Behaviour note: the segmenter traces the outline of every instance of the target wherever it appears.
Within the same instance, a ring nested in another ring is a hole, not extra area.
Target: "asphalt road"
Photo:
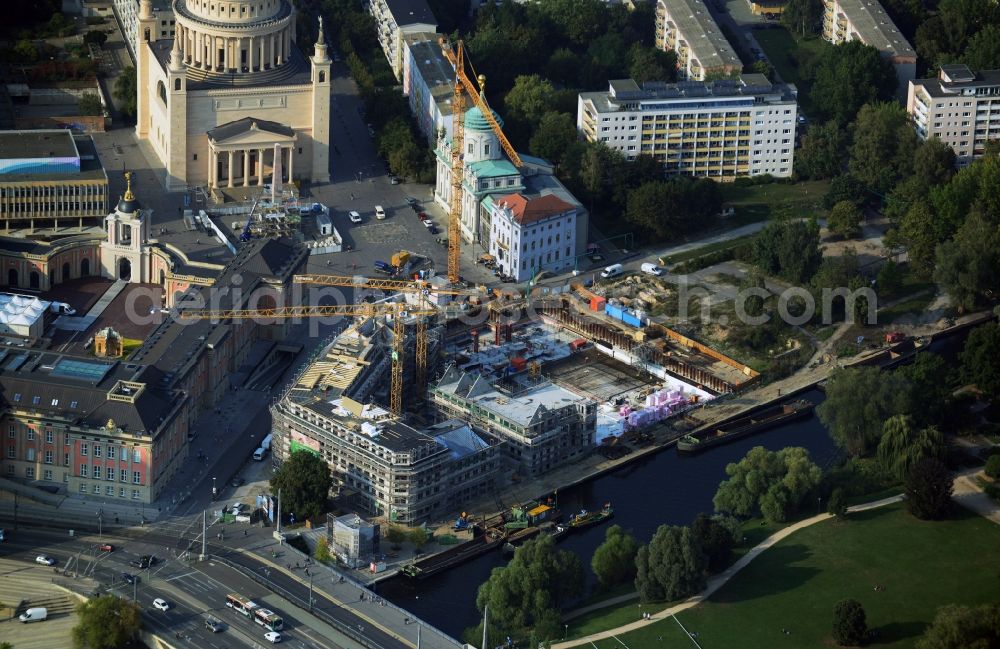
[[[140,539],[103,535],[102,542],[113,543],[114,552],[100,552],[97,536],[71,537],[64,533],[21,529],[10,535],[0,547],[0,556],[32,566],[37,555],[44,554],[57,559],[55,571],[88,576],[100,582],[100,591],[114,593],[140,603],[146,627],[167,639],[182,640],[185,646],[221,649],[228,647],[255,647],[267,645],[263,628],[225,606],[226,594],[235,592],[247,596],[281,615],[284,621],[283,643],[289,647],[355,648],[361,645],[326,625],[315,620],[307,612],[280,598],[259,583],[218,561],[210,560],[203,562],[182,559],[181,538],[201,531],[195,520],[184,529],[147,530]],[[308,600],[308,588],[275,574],[277,583]],[[128,564],[143,554],[155,554],[159,560],[152,568],[141,570]],[[403,646],[367,628],[364,632],[385,648]],[[222,633],[211,633],[204,624],[209,616],[221,620],[226,627]],[[267,570],[248,557],[241,563],[248,571]],[[157,598],[165,599],[172,607],[167,611],[156,610],[151,603]],[[140,580],[131,585],[123,581],[123,573],[136,574]],[[236,554],[222,547],[221,553]]]

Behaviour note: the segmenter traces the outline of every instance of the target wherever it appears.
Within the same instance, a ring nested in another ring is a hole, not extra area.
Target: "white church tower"
[[[102,275],[112,279],[119,279],[132,283],[150,283],[150,247],[149,242],[151,211],[143,208],[133,193],[131,187],[131,171],[125,174],[127,185],[126,192],[117,205],[115,210],[106,217],[105,222],[107,237],[101,244],[101,254]]]

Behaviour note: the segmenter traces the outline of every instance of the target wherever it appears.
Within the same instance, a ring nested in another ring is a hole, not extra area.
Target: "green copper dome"
[[[465,127],[467,130],[482,131],[491,131],[491,126],[477,105],[465,112]],[[503,120],[496,111],[491,109],[494,119],[503,127]]]

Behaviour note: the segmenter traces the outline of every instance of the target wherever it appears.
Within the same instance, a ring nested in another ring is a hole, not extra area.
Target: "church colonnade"
[[[233,148],[212,146],[209,152],[208,177],[208,184],[211,188],[244,186],[261,186],[272,181],[271,175],[274,168],[274,147],[252,148]],[[280,146],[282,182],[289,182],[294,172],[294,146]]]
[[[281,66],[289,60],[292,51],[294,26],[288,18],[278,22],[280,26],[262,26],[248,25],[236,35],[228,33],[226,29],[193,21],[182,20],[178,17],[176,28],[176,37],[180,42],[183,61],[193,68],[219,72],[244,72],[259,71]]]

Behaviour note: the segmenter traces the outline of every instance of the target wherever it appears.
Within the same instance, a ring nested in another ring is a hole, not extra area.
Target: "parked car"
[[[170,609],[170,604],[166,601],[160,598],[156,598],[153,602],[153,607],[157,609],[157,610],[166,611]]]
[[[413,211],[418,214],[422,213],[423,212],[422,207],[420,204],[416,203],[411,203],[410,206]]]
[[[375,205],[375,216],[377,220],[384,220],[386,217],[386,213],[384,209],[381,205]]]
[[[352,223],[361,223],[362,221],[361,215],[356,211],[350,211],[349,218]]]
[[[405,202],[410,205],[414,206],[418,205],[420,201],[414,197],[406,197]]]
[[[124,572],[120,574],[124,581],[130,585],[135,584],[139,581],[139,577],[130,573]]]
[[[428,218],[424,218],[426,219],[421,219],[424,226],[428,228],[431,228],[435,226],[434,222],[430,219]]]
[[[105,552],[114,552],[114,546],[106,543],[102,543],[97,546],[98,551]]]
[[[205,621],[206,628],[213,633],[218,633],[224,630],[225,628],[224,624],[220,621],[214,618],[209,617]]]
[[[46,555],[39,555],[35,558],[35,562],[39,564],[48,566],[52,566],[56,563],[55,559]]]
[[[430,226],[429,231],[432,235],[436,235],[439,234],[440,230],[435,226]]]
[[[239,487],[245,483],[245,479],[240,476],[234,476],[231,481],[231,486],[235,487]]]
[[[280,633],[273,631],[268,631],[264,636],[264,638],[273,644],[280,643],[282,639],[282,637]]]
[[[400,184],[401,180],[399,177],[395,176],[389,176],[389,181],[391,185],[396,185]]]

